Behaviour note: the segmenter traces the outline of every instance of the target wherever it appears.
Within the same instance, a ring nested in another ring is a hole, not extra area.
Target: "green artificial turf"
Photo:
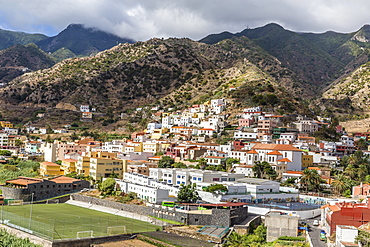
[[[79,237],[90,237],[91,233],[94,237],[99,236],[113,235],[127,233],[134,233],[156,231],[157,226],[141,221],[114,215],[97,211],[68,204],[34,204],[31,211],[31,205],[13,206],[2,206],[0,218],[8,224],[13,224],[31,230],[36,235],[49,239],[57,239],[76,238],[79,231]]]

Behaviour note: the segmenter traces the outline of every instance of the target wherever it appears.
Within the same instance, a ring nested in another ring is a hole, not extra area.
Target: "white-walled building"
[[[7,147],[9,145],[8,140],[8,134],[6,133],[0,133],[0,147]]]
[[[302,168],[302,151],[299,149],[291,145],[277,144],[264,144],[258,143],[254,145],[251,151],[247,153],[247,157],[246,164],[249,165],[253,165],[257,161],[261,161],[259,162],[265,161],[273,165],[279,165],[279,163],[286,163],[287,167],[287,170],[300,171]]]
[[[169,195],[169,191],[165,189],[155,188],[156,187],[151,187],[144,185],[134,184],[129,182],[121,181],[116,181],[116,182],[122,191],[126,193],[132,192],[136,193],[139,198],[143,200],[147,201],[151,203],[160,203],[165,200],[168,200]]]
[[[336,234],[335,247],[339,247],[356,246],[354,245],[353,245],[356,241],[356,237],[358,236],[358,230],[356,227],[347,225],[337,225],[336,228]],[[348,245],[350,244],[348,243],[352,243],[352,245]]]
[[[148,123],[147,128],[147,133],[154,133],[152,132],[156,129],[158,129],[162,128],[162,124],[160,123]]]
[[[251,132],[239,131],[235,131],[234,134],[233,138],[236,139],[240,139],[257,140],[258,138],[258,133],[256,132]]]

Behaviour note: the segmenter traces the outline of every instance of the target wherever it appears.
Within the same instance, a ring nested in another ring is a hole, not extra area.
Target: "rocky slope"
[[[265,105],[269,107],[278,107],[282,111],[292,112],[296,110],[303,111],[304,107],[299,106],[293,95],[284,88],[291,88],[292,93],[295,86],[294,73],[285,68],[281,67],[278,60],[262,50],[252,42],[248,42],[248,38],[242,37],[232,40],[225,41],[215,45],[209,45],[185,39],[153,39],[146,42],[138,42],[134,44],[121,44],[109,50],[100,53],[93,57],[67,59],[51,68],[26,74],[13,81],[6,87],[0,89],[0,104],[10,104],[31,107],[56,107],[64,104],[73,105],[88,104],[101,112],[112,111],[118,113],[127,109],[148,104],[155,104],[164,108],[170,107],[181,108],[210,99],[223,97],[234,98],[236,103],[241,107],[257,105]]]

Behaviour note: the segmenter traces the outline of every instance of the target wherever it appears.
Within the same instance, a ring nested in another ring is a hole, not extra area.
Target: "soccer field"
[[[2,222],[10,226],[14,225],[23,230],[28,229],[34,234],[49,239],[61,239],[83,237],[114,235],[128,233],[134,233],[156,231],[157,226],[141,221],[88,209],[72,205],[60,203],[62,204],[35,204],[31,205],[13,206],[2,206],[0,217]]]

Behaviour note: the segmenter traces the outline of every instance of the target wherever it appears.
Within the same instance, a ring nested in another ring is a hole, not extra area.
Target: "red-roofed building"
[[[90,188],[90,184],[88,181],[71,178],[63,176],[58,176],[49,180],[33,178],[25,177],[19,177],[15,179],[7,180],[5,185],[0,186],[2,190],[3,195],[6,199],[10,198],[18,200],[30,201],[33,193],[33,201],[41,200],[58,196],[79,191],[85,188]]]
[[[344,225],[358,227],[369,222],[370,222],[370,204],[349,202],[341,202],[334,205],[328,206],[323,206],[324,212],[324,225],[328,234],[331,235],[336,231],[336,225]]]
[[[301,171],[302,167],[302,159],[303,151],[291,145],[285,144],[267,144],[257,143],[251,148],[259,154],[253,153],[249,153],[246,161],[247,165],[253,165],[257,161],[261,161],[259,162],[265,161],[273,165],[278,165],[278,162],[286,162],[286,170],[297,171]],[[285,157],[287,160],[282,161]]]

